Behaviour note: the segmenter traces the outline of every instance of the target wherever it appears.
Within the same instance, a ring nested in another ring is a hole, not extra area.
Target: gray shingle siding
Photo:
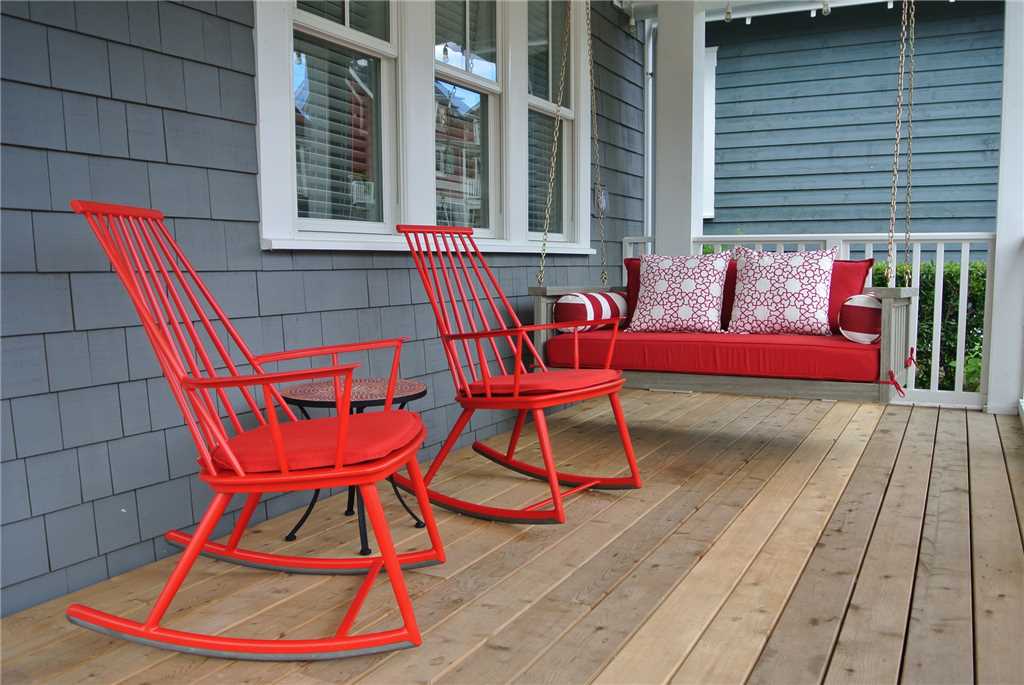
[[[715,219],[704,223],[707,234],[831,232],[885,232],[887,225],[896,92],[898,10],[886,10],[884,3],[834,9],[830,16],[811,19],[805,13],[755,19],[754,24],[716,22],[708,30],[708,45],[718,45],[716,117]],[[913,159],[913,225],[915,231],[994,231],[1000,121],[1003,27],[1002,2],[918,4]]]
[[[141,2],[2,3],[3,80],[2,381],[3,613],[9,613],[120,573],[171,553],[159,536],[167,527],[193,525],[209,500],[209,489],[196,479],[195,450],[133,310],[83,219],[70,213],[68,200],[78,197],[161,208],[180,241],[255,352],[400,334],[413,338],[403,350],[402,373],[426,382],[431,392],[415,404],[431,431],[424,456],[434,453],[455,418],[452,385],[424,293],[409,259],[403,254],[268,252],[259,250],[256,165],[254,56],[252,3],[230,1],[195,7]],[[594,19],[603,174],[612,194],[607,240],[642,232],[642,46],[628,31],[627,19],[607,3],[596,3]],[[491,263],[523,316],[530,317],[535,256],[491,255]],[[597,282],[600,257],[550,257],[549,284]],[[460,444],[492,435],[510,425],[507,415],[480,413]],[[268,499],[254,514],[257,522],[305,503],[306,493]],[[362,357],[371,372],[383,373],[383,359]],[[610,263],[618,264],[618,246],[609,242]]]

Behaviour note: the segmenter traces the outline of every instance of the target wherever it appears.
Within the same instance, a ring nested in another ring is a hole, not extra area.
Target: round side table
[[[323,380],[294,385],[281,389],[281,395],[287,403],[297,407],[304,418],[309,419],[308,408],[335,408],[335,402],[333,380]],[[350,400],[350,412],[357,414],[362,413],[368,408],[385,406],[388,379],[378,378],[353,379]],[[348,499],[345,515],[350,516],[357,513],[361,545],[360,554],[366,556],[372,552],[368,544],[368,537],[362,499],[357,488],[349,486]],[[403,410],[409,402],[424,397],[427,393],[427,386],[419,381],[399,378],[396,382],[393,403]],[[293,528],[284,538],[292,542],[311,514],[319,499],[320,489],[315,489],[306,509]],[[388,478],[398,501],[415,522],[417,529],[425,525],[406,503],[392,478]]]

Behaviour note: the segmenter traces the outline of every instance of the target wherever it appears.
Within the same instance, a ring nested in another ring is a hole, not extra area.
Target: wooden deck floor
[[[1024,678],[1024,552],[1020,530],[1024,501],[1024,438],[1018,418],[952,410],[632,391],[623,397],[646,482],[642,490],[584,494],[570,500],[566,525],[529,527],[487,523],[439,512],[449,562],[407,574],[425,641],[420,648],[384,655],[315,663],[232,662],[171,653],[121,642],[71,626],[61,615],[70,600],[133,616],[143,615],[175,559],[165,560],[3,620],[3,682],[102,683],[407,683],[818,683],[1020,683]],[[355,578],[274,574],[202,559],[172,609],[170,627],[264,637],[311,637],[332,634],[358,582]],[[551,422],[559,462],[590,471],[612,472],[624,466],[607,403],[585,403],[560,414]],[[252,547],[336,555],[355,550],[354,521],[341,515],[343,503],[337,498],[318,510],[296,543],[281,542],[296,514],[261,523],[247,540]],[[506,473],[463,450],[441,471],[446,492],[467,491],[501,505],[525,503],[542,495],[544,486]],[[360,617],[363,626],[394,624],[391,596],[378,586]],[[393,531],[406,549],[424,542],[387,496]],[[520,449],[535,458],[536,444],[527,439]]]

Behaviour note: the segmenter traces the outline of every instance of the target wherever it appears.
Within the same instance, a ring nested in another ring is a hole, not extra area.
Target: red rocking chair
[[[620,371],[609,369],[620,319],[524,326],[480,252],[469,227],[399,226],[398,231],[404,234],[436,318],[444,350],[456,387],[456,399],[464,409],[425,475],[430,500],[439,506],[477,518],[518,523],[565,523],[564,497],[589,489],[640,488],[641,479],[618,394],[625,381]],[[479,441],[472,446],[476,452],[500,465],[524,475],[546,481],[550,487],[550,497],[519,509],[490,506],[459,499],[428,487],[476,410],[511,410],[518,412],[508,447],[504,454]],[[565,473],[556,469],[544,412],[546,408],[602,396],[609,397],[631,475],[616,477]],[[581,326],[613,325],[613,331],[604,369],[586,369],[548,370],[529,337],[530,332],[554,328],[569,328]],[[515,450],[528,413],[533,419],[543,460],[543,468],[515,459]],[[524,350],[533,355],[537,369],[527,374],[523,359]],[[414,483],[397,475],[395,481],[405,489],[413,489]]]
[[[443,562],[442,545],[416,458],[426,433],[419,415],[391,408],[402,340],[397,339],[308,349],[254,356],[172,238],[159,211],[75,200],[71,209],[85,216],[131,298],[196,445],[201,477],[216,493],[193,534],[172,530],[165,537],[185,550],[145,620],[135,621],[76,604],[66,609],[70,622],[99,632],[158,647],[207,656],[262,660],[304,660],[336,658],[413,647],[422,641],[401,569]],[[161,621],[199,554],[243,565],[295,573],[367,575],[333,636],[319,639],[251,639],[186,632],[161,626]],[[246,550],[238,545],[263,493],[355,486],[361,493],[381,552],[379,557],[333,558],[289,556]],[[397,554],[375,485],[404,467],[421,509],[431,544],[429,549]],[[384,411],[349,416],[353,370],[359,365],[339,363],[340,354],[382,348],[394,350]],[[282,398],[276,385],[321,378],[334,380],[336,416],[299,422]],[[360,634],[349,634],[362,605],[382,569],[386,573],[401,614],[401,628]],[[235,494],[246,497],[230,537],[224,544],[209,541],[215,527]],[[330,366],[292,371],[265,372],[264,364],[316,357],[330,359]]]

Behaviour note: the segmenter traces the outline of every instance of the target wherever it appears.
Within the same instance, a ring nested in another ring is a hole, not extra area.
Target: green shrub
[[[972,261],[969,265],[965,340],[964,391],[979,391],[981,382],[986,270],[986,261]],[[938,389],[953,390],[956,367],[957,322],[959,313],[959,293],[961,265],[957,263],[945,263],[943,271],[942,306],[940,316],[941,333],[938,357]],[[916,349],[917,369],[915,383],[917,388],[929,388],[930,382],[934,320],[935,263],[925,261],[921,264],[918,320],[918,337]],[[873,285],[885,286],[885,263],[876,263],[873,272]],[[897,283],[906,283],[909,265],[899,264],[897,268]]]

